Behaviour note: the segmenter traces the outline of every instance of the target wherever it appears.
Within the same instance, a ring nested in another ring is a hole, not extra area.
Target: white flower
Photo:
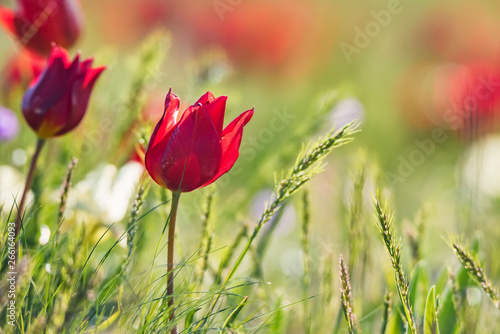
[[[464,180],[468,186],[474,188],[477,186],[477,189],[485,195],[490,196],[500,196],[500,136],[489,136],[473,144],[466,153],[466,156],[463,171]]]
[[[7,165],[0,165],[0,207],[3,206],[4,211],[7,212],[13,207],[15,212],[14,198],[15,199],[18,206],[24,188],[25,180],[25,176],[21,174],[18,170]],[[30,190],[27,196],[27,207],[33,200],[33,194]]]
[[[109,164],[100,166],[86,175],[85,179],[79,182],[75,185],[68,198],[68,208],[72,210],[77,210],[82,209],[94,214],[101,221],[105,223],[112,223],[122,220],[126,214],[135,191],[136,186],[140,178],[144,171],[144,167],[138,162],[131,161],[118,170],[116,166]]]

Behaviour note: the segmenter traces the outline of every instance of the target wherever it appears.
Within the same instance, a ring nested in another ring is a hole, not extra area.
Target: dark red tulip
[[[253,108],[244,112],[223,129],[224,116],[227,97],[223,95],[215,99],[211,92],[207,92],[193,105],[188,108],[179,119],[177,117],[180,101],[170,90],[166,98],[163,116],[156,126],[150,140],[145,159],[146,168],[153,179],[161,186],[175,192],[188,192],[209,185],[231,169],[239,155],[239,150],[244,126],[248,123],[253,115]]]
[[[15,35],[21,44],[38,53],[45,56],[49,55],[51,51],[51,44],[54,43],[63,47],[67,48],[73,45],[80,35],[83,25],[83,17],[78,0],[17,0],[18,8],[14,11],[0,6],[0,22],[6,30]]]
[[[22,101],[22,113],[30,126],[40,138],[47,138],[62,135],[70,131],[80,123],[86,112],[91,92],[97,79],[105,67],[91,68],[93,58],[81,61],[78,54],[72,62],[66,50],[54,46],[47,65],[39,77],[35,79],[25,94]]]

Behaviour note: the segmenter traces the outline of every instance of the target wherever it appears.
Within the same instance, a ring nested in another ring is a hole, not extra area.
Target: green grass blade
[[[423,334],[439,334],[438,317],[437,319],[436,305],[435,286],[432,286],[427,297],[425,309],[424,325],[424,329]]]

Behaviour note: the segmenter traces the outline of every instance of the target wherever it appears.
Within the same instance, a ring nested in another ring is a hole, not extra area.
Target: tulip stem
[[[36,168],[37,161],[39,157],[41,151],[44,145],[45,141],[44,139],[38,138],[36,149],[33,155],[30,166],[22,196],[18,206],[18,213],[15,224],[15,233],[14,237],[16,241],[15,242],[15,258],[17,263],[19,247],[19,234],[22,226],[22,222],[23,218],[22,215],[24,210],[26,198],[32,184]]]
[[[170,317],[170,321],[173,321],[175,315],[174,310],[174,273],[173,269],[174,261],[174,252],[175,230],[176,219],[179,201],[181,193],[172,192],[171,210],[170,215],[169,221],[168,242],[167,267],[167,290],[168,304],[169,308],[172,307],[172,309]],[[175,324],[171,330],[171,334],[177,334],[177,328]]]

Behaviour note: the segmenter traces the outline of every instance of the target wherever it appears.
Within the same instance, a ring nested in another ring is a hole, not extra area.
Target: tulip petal
[[[71,95],[72,89],[69,89],[64,97],[63,97],[53,106],[46,112],[41,123],[39,127],[36,131],[37,135],[41,138],[48,138],[56,136],[60,134],[65,127],[66,121],[70,118],[71,112]]]
[[[47,26],[47,30],[46,34],[53,37],[57,42],[59,44],[65,47],[70,47],[75,43],[80,35],[80,31],[84,24],[83,19],[82,10],[78,1],[70,0],[66,0],[62,1],[58,1],[56,6],[53,11],[53,19],[50,26]],[[64,30],[60,28],[64,26]]]
[[[223,138],[227,136],[229,136],[234,132],[245,125],[250,121],[253,116],[254,112],[254,108],[253,108],[244,112],[230,123],[223,131]]]
[[[198,101],[193,105],[201,104],[206,107],[206,105],[210,104],[215,99],[213,94],[211,93],[213,92],[208,91],[198,99]]]
[[[44,70],[31,84],[24,97],[24,98],[32,103],[37,102],[37,97],[43,96],[43,104],[37,107],[45,110],[51,107],[65,92],[64,88],[68,86],[70,80],[74,74],[68,71],[69,55],[59,47],[54,47],[52,53]],[[75,67],[72,72],[77,71]]]
[[[86,113],[92,90],[99,76],[105,69],[105,67],[91,68],[92,60],[87,60],[82,63],[80,68],[86,69],[86,73],[83,73],[81,77],[74,82],[72,91],[71,92],[70,107],[72,111],[69,116],[64,127],[56,133],[57,136],[62,135],[72,130],[81,122]]]
[[[91,70],[91,67],[93,62],[93,58],[89,58],[81,62],[79,68],[78,72],[82,77],[86,77],[89,70]]]
[[[205,108],[201,105],[196,105],[188,108],[179,122],[168,143],[163,160],[162,166],[163,174],[167,188],[173,191],[184,192],[188,192],[198,188],[217,174],[220,165],[222,152],[221,139],[216,130],[210,117]]]
[[[25,0],[20,3],[19,9],[16,11],[14,19],[14,29],[20,43],[30,49],[42,55],[48,55],[51,51],[51,43],[54,42],[64,47],[70,47],[75,43],[80,34],[83,24],[83,19],[80,6],[77,1],[73,0],[39,1]]]
[[[163,115],[159,122],[157,124],[150,139],[145,157],[145,164],[148,171],[151,176],[157,183],[163,187],[167,187],[162,175],[162,171],[161,167],[164,153],[171,135],[175,127],[180,102],[177,96],[172,93],[170,88],[165,100],[165,107]]]
[[[2,7],[0,7],[0,25],[4,27],[4,29],[8,31],[10,33],[15,35],[16,31],[14,24],[14,13],[12,10]]]
[[[60,104],[62,100],[67,100],[63,97],[69,94],[71,83],[77,73],[79,64],[79,59],[77,56],[71,65],[67,66],[70,61],[67,52],[55,46],[48,63],[46,67],[39,77],[35,79],[30,87],[26,92],[22,101],[22,110],[29,125],[36,131],[45,123],[46,128],[55,125],[57,129],[52,128],[51,133],[54,130],[58,130],[64,125],[58,124],[66,120],[61,114],[51,113],[54,115],[46,115],[50,110],[59,108],[54,108],[55,104]],[[65,109],[64,114],[69,113],[70,109]]]
[[[80,56],[78,53],[75,58],[67,70],[69,79],[69,85],[63,88],[65,91],[65,95],[61,97],[57,104],[47,110],[44,116],[44,119],[38,131],[38,135],[41,137],[50,137],[65,133],[61,131],[68,126],[67,124],[74,112],[74,106],[76,102],[75,91],[79,89],[77,82],[80,68]],[[65,59],[69,61],[69,56]],[[85,106],[84,113],[86,109],[86,104]]]
[[[45,0],[43,1],[21,0],[18,3],[23,16],[32,17],[44,9],[49,1]],[[58,6],[57,2],[53,4]]]
[[[106,68],[105,66],[101,66],[101,67],[94,68],[90,68],[86,73],[84,82],[82,87],[85,89],[92,89],[97,79],[100,75]]]
[[[255,109],[251,109],[246,111],[230,123],[223,131],[222,144],[222,158],[219,170],[215,176],[203,185],[204,186],[209,185],[231,169],[239,156],[239,149],[241,142],[243,131],[243,127],[249,122],[253,115]]]
[[[225,111],[226,106],[227,96],[220,96],[212,102],[206,107],[207,111],[209,114],[216,129],[219,136],[221,137],[222,135],[223,126]]]

